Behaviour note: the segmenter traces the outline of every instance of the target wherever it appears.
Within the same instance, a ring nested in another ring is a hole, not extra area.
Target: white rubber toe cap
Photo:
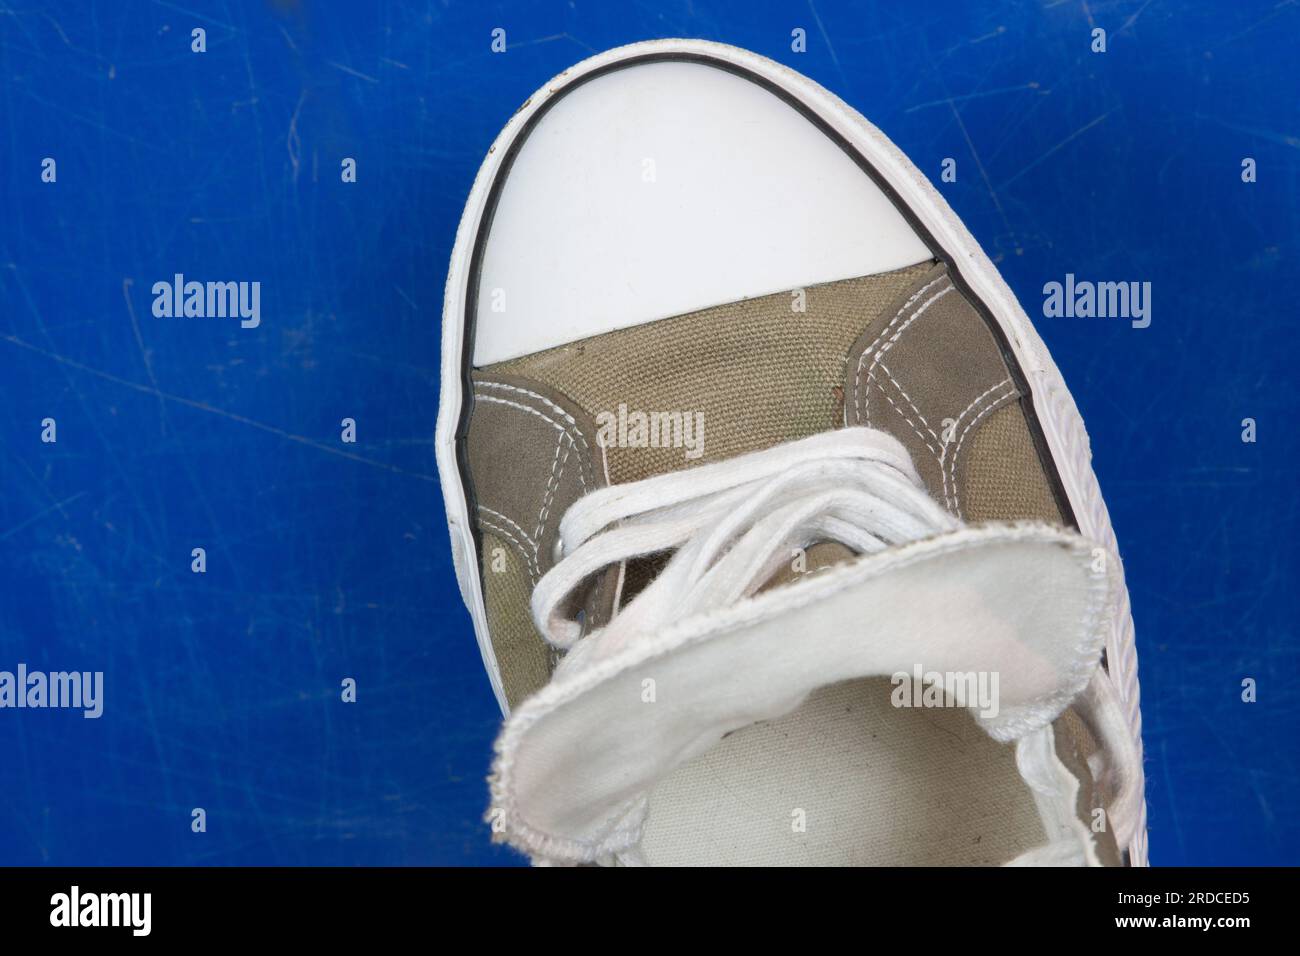
[[[592,78],[559,97],[531,131],[507,169],[484,248],[478,294],[473,364],[480,367],[605,332],[749,297],[900,268],[932,258],[930,251],[887,197],[840,146],[785,100],[752,80],[700,62],[639,63]]]

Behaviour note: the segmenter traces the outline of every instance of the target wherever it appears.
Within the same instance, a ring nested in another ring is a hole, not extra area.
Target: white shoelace
[[[532,613],[544,637],[557,648],[569,649],[583,630],[567,603],[579,587],[600,571],[635,558],[677,549],[665,568],[603,631],[598,642],[611,649],[632,634],[705,610],[730,604],[755,592],[801,550],[823,541],[837,542],[862,555],[957,528],[961,524],[928,495],[904,447],[890,435],[870,428],[849,428],[824,433],[743,456],[595,491],[576,502],[561,520],[560,533],[564,557],[539,581],[532,598]]]
[[[724,607],[755,593],[802,550],[820,542],[836,542],[861,556],[957,529],[963,525],[929,496],[904,447],[888,433],[859,426],[832,431],[726,460],[594,491],[571,506],[560,523],[561,558],[536,586],[531,603],[534,620],[545,639],[557,648],[572,651],[560,663],[561,672],[612,653],[637,636],[698,613]],[[1079,703],[1111,761],[1120,769],[1121,789],[1111,810],[1121,848],[1141,795],[1126,788],[1125,762],[1137,759],[1120,714],[1116,689],[1100,670]],[[675,551],[656,578],[587,641],[574,597],[596,574],[635,559]],[[1051,732],[1050,727],[1020,742],[1021,769],[1031,787],[1041,793],[1052,770],[1038,754]],[[1012,862],[1016,864],[1081,857],[1077,843],[1063,846],[1053,842]]]

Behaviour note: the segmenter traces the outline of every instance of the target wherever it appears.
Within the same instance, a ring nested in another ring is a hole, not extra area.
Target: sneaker
[[[614,49],[565,71],[526,101],[488,152],[460,222],[446,290],[437,449],[456,572],[504,719],[490,779],[492,833],[541,864],[1145,865],[1146,835],[1134,638],[1122,568],[1078,411],[1041,339],[990,261],[932,185],[885,136],[828,91],[777,63],[728,45],[666,39]]]

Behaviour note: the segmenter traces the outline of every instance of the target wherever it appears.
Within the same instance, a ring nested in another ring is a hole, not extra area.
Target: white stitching
[[[885,353],[896,344],[909,327],[937,300],[956,288],[950,284],[936,293],[919,306],[882,346],[874,348],[898,321],[907,308],[928,289],[946,277],[946,273],[928,283],[910,297],[890,322],[861,353],[854,379],[854,406],[860,405],[860,422],[870,426],[869,408],[870,386],[874,381],[885,399],[913,430],[938,461],[945,504],[962,517],[956,486],[955,459],[962,442],[974,424],[983,418],[995,404],[1008,396],[998,395],[989,400],[989,405],[968,425],[959,438],[951,459],[948,459],[949,443],[941,441],[917,406],[882,360]],[[878,364],[942,449],[940,454],[926,441],[920,430],[886,392],[873,373]],[[999,388],[1010,383],[1010,378],[1004,379],[977,396],[955,419],[954,428],[984,399]],[[867,371],[867,385],[864,390],[861,386],[863,370],[868,354],[872,354],[872,362]],[[1019,393],[1012,384],[1011,396]]]
[[[560,432],[560,442],[567,438],[570,445],[576,447],[574,438],[567,429],[539,410],[511,401],[493,396],[477,394],[476,399],[487,402],[498,403],[522,410],[541,418]],[[578,477],[583,493],[587,492],[587,485],[580,466],[578,473]],[[579,431],[578,438],[586,444]]]
[[[945,505],[955,511],[957,506],[954,500],[954,496],[950,496],[948,472],[945,465],[948,460],[948,454],[954,442],[942,442],[943,449],[939,460]],[[1010,379],[1006,378],[987,389],[975,398],[953,421],[953,433],[956,434],[956,429],[962,422],[968,413],[978,406],[987,396],[1006,385],[1010,384]]]
[[[496,388],[515,392],[533,397],[555,411],[577,430],[578,427],[576,420],[561,407],[538,393],[530,390],[504,383],[483,379],[475,381],[478,386]],[[579,438],[581,434],[579,430]]]
[[[538,393],[524,388],[490,380],[477,380],[476,385],[480,387],[496,388],[518,393],[532,397],[555,411],[568,423],[571,440],[575,436],[582,445],[586,456],[585,461],[588,472],[594,480],[590,463],[591,457],[590,447],[580,427],[574,418],[561,407]],[[479,396],[486,400],[493,401],[504,401],[490,396]],[[559,425],[548,418],[553,424]]]
[[[914,311],[898,330],[875,352],[868,372],[869,376],[888,350],[894,346],[902,335],[934,302],[956,288],[950,284],[928,299]],[[869,389],[862,394],[862,409],[861,416],[864,423],[869,425]],[[859,361],[859,365],[855,381],[855,395],[859,392],[862,369],[867,354],[865,350]],[[896,315],[888,327],[877,338],[877,342],[900,317]]]
[[[551,475],[539,514],[535,536],[538,541],[542,539],[548,515],[569,455],[569,450],[564,448],[563,441],[557,440],[556,454],[552,464]],[[564,449],[563,459],[559,456],[562,449]]]
[[[480,381],[477,386],[501,387],[521,393],[532,395],[555,409],[574,425],[572,429],[561,425],[541,411],[510,400],[483,394],[476,389],[476,399],[505,405],[536,415],[557,429],[559,434],[547,486],[539,512],[534,537],[539,543],[543,537],[547,520],[571,452],[577,450],[577,441],[581,441],[588,456],[585,460],[582,454],[578,455],[579,466],[576,473],[582,494],[586,494],[588,490],[587,482],[583,475],[584,465],[590,471],[590,450],[585,438],[571,416],[543,397],[525,389],[493,382]],[[567,438],[569,448],[565,449],[564,444]]]
[[[890,350],[899,341],[902,336],[929,307],[945,295],[954,290],[955,286],[949,285],[937,292],[920,305],[898,329],[874,354],[871,365],[868,369],[869,377],[886,352]],[[863,418],[869,423],[869,388],[863,392]],[[862,359],[860,359],[858,377],[862,374]]]
[[[513,545],[525,563],[525,570],[534,586],[538,583],[538,576],[532,566],[530,558],[525,549],[511,531],[480,515],[479,520],[481,525],[489,531],[502,536],[507,544]]]
[[[528,555],[513,532],[502,526],[498,525],[490,519],[480,515],[479,520],[483,526],[504,536],[508,542],[519,548],[521,555],[524,559],[526,568],[534,585],[538,582],[540,574],[539,570],[535,568]]]
[[[542,412],[538,410],[510,400],[488,395],[478,395],[475,397],[483,401],[502,404],[519,409],[539,417],[561,432],[565,432],[566,428]]]
[[[959,519],[963,519],[956,480],[956,464],[959,453],[965,438],[978,422],[997,408],[1003,407],[998,403],[1018,395],[1018,391],[1013,384],[1009,391],[998,394],[989,399],[985,408],[968,423],[959,438],[954,449],[952,457],[948,459],[948,475],[944,476],[945,499],[947,496],[947,489],[951,484],[952,492],[951,504]]]
[[[900,394],[907,402],[935,441],[939,443],[939,438],[916,404],[910,397],[885,364],[881,361],[880,368],[887,376],[897,389]],[[868,381],[872,381],[872,376],[868,375]]]
[[[880,341],[889,331],[907,309],[923,295],[927,290],[948,277],[946,271],[924,285],[914,293],[904,302],[888,325],[874,338],[868,346],[863,349],[863,353],[859,363],[859,370],[867,352],[872,352]]]
[[[970,402],[970,403],[954,420],[955,424],[959,424],[964,417],[968,413],[983,399],[992,392],[1004,385],[1012,383],[1010,378],[1005,378],[987,389]]]
[[[930,444],[920,430],[903,411],[882,389],[882,394],[899,415],[903,417],[908,424],[935,458],[942,471],[942,461],[939,457],[939,453]]]
[[[527,533],[520,525],[507,515],[485,505],[479,504],[477,507],[481,510],[486,512],[495,518],[500,519],[510,525],[514,530],[518,532],[520,537],[531,546],[533,553],[536,554],[538,550],[537,542],[533,541]]]
[[[965,438],[982,419],[998,408],[1003,407],[1000,403],[1017,395],[1017,391],[1013,388],[1008,392],[1001,393],[991,399],[983,410],[968,423],[958,441],[948,465],[949,476],[945,481],[945,488],[950,486],[952,490],[952,505],[959,519],[964,520],[959,500],[959,493],[956,481],[956,465],[961,448]]]
[[[926,291],[934,285],[946,278],[946,274],[934,279],[919,289],[905,301],[891,321],[871,342],[862,352],[854,379],[853,408],[858,409],[861,404],[859,394],[862,366],[866,359],[867,354],[873,350],[882,338],[898,320],[901,315]]]
[[[539,546],[520,525],[507,515],[480,503],[477,507],[481,512],[485,512],[494,518],[509,524],[517,533],[516,537],[522,542],[527,544],[531,550],[531,565],[536,577],[540,575],[539,552]]]

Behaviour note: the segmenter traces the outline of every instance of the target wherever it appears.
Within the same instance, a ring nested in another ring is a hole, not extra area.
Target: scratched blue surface
[[[970,4],[538,3],[40,3],[0,0],[0,666],[105,671],[105,716],[91,721],[66,711],[0,711],[0,863],[390,864],[516,862],[487,842],[483,778],[497,714],[452,577],[433,451],[440,299],[451,240],[476,167],[500,125],[540,83],[588,53],[637,39],[684,34],[733,42],[796,66],[858,106],[935,178],[944,156],[957,159],[958,181],[941,187],[1033,314],[1044,282],[1065,276],[1153,282],[1153,325],[1142,331],[1116,321],[1044,319],[1039,324],[1084,413],[1125,559],[1140,643],[1153,861],[1161,863],[1298,863],[1297,720],[1296,276],[1300,98],[1296,61],[1300,6],[1268,1],[1189,11],[1169,0]],[[193,279],[261,281],[261,324],[154,317],[150,286],[179,272]],[[1089,52],[1091,26],[1109,29],[1108,53]],[[357,159],[358,182],[340,183],[340,159]],[[339,701],[342,678],[358,680],[358,703]],[[506,28],[508,52],[490,53],[490,30]],[[207,574],[190,572],[193,547],[207,548]],[[1241,182],[1241,158],[1257,159],[1258,183]],[[1240,702],[1242,678],[1258,681],[1258,703]],[[207,53],[190,52],[192,28],[207,29]],[[1258,420],[1258,442],[1240,441],[1242,418]],[[40,182],[42,158],[57,159],[57,182]],[[356,419],[358,442],[340,442],[342,418]],[[807,29],[808,52],[790,52],[794,27]],[[207,810],[207,833],[191,833],[192,808]],[[40,442],[45,417],[57,420],[57,443]]]

